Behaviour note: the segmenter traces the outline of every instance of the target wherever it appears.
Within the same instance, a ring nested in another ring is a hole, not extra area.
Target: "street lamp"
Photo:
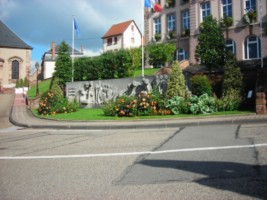
[[[36,61],[35,67],[37,71],[36,79],[37,83],[36,88],[36,96],[39,96],[39,92],[38,81],[39,67],[39,63],[37,62]]]

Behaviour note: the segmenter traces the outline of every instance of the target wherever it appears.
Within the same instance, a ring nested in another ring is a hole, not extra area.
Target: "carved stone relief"
[[[73,82],[67,83],[66,92],[67,96],[71,101],[75,98],[80,102],[83,107],[96,107],[100,105],[109,100],[115,100],[119,96],[125,95],[130,96],[136,96],[143,92],[148,93],[152,91],[152,88],[156,88],[162,94],[166,93],[168,77],[167,75],[161,75],[159,76],[154,76],[142,78],[134,78],[136,79],[129,78],[123,79],[101,80],[93,81]]]

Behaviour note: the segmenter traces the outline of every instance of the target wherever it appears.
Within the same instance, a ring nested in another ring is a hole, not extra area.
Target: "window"
[[[131,39],[131,43],[134,44],[135,44],[135,38],[132,37]]]
[[[108,46],[112,45],[112,38],[108,38],[107,40],[107,44]]]
[[[161,23],[160,18],[155,18],[154,21],[154,28],[155,34],[160,34],[161,32]]]
[[[181,61],[187,59],[188,59],[188,54],[184,49],[180,49],[178,50],[177,48],[176,55],[176,60]]]
[[[117,44],[117,37],[114,37],[114,44]]]
[[[168,22],[167,20],[167,22],[168,26],[167,29],[168,33],[170,31],[175,31],[176,29],[175,19],[175,15],[173,14],[169,15],[167,17]]]
[[[206,17],[210,15],[210,2],[204,2],[206,3],[202,3],[201,6],[202,21],[204,21]]]
[[[258,37],[254,36],[249,36],[245,41],[245,59],[257,59],[261,57],[260,46],[260,39]]]
[[[131,30],[134,31],[134,25],[131,25]]]
[[[12,79],[19,79],[19,62],[17,60],[13,60],[15,61],[12,61]]]
[[[228,17],[232,17],[232,0],[222,0],[223,15],[223,17],[230,16]]]
[[[186,30],[190,29],[190,17],[188,9],[187,11],[183,11],[182,14],[182,29],[183,31]]]
[[[226,50],[228,50],[234,54],[235,56],[236,54],[236,46],[234,41],[230,39],[227,39],[225,42]]]
[[[247,12],[251,10],[252,8],[255,12],[256,10],[256,0],[245,0],[245,9]]]

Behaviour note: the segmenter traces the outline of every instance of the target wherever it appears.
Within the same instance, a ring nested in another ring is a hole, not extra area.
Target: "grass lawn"
[[[40,81],[38,83],[39,93],[40,95],[45,92],[48,91],[50,85],[51,79],[46,79],[48,80]],[[30,88],[30,90],[28,92],[28,97],[31,98],[35,98],[36,96],[36,85],[32,85]]]
[[[105,116],[103,113],[102,109],[98,108],[89,108],[85,109],[79,109],[77,112],[69,113],[55,114],[57,115],[40,116],[42,117],[50,119],[65,120],[86,120],[84,121],[91,120],[131,120],[152,119],[158,119],[179,118],[185,118],[200,117],[217,116],[232,115],[249,114],[253,114],[253,112],[247,111],[237,111],[219,112],[211,114],[206,114],[194,115],[190,114],[174,115],[164,115],[148,116],[128,117],[115,117]],[[36,109],[34,110],[33,111],[34,115],[39,116]]]
[[[150,76],[155,75],[153,74],[159,70],[159,68],[150,68],[148,69],[144,69],[144,75],[146,76]],[[134,76],[135,77],[143,76],[142,75],[142,69],[139,69],[135,71]]]

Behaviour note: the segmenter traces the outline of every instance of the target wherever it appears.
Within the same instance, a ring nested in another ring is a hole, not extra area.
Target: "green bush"
[[[197,76],[193,76],[191,79],[192,94],[196,95],[197,96],[202,96],[200,95],[207,93],[205,94],[212,95],[212,89],[209,79],[208,80],[207,76],[203,75],[196,75]]]
[[[51,88],[50,90],[42,94],[39,104],[38,113],[41,115],[48,115],[60,113],[66,113],[75,112],[79,109],[80,105],[76,100],[76,98],[73,102],[69,102],[67,98],[64,98],[63,93],[61,89],[58,84],[58,80],[56,79],[54,79],[52,83]]]
[[[105,116],[116,116],[116,105],[115,101],[111,100],[110,100],[106,102],[105,102],[103,106],[102,105],[102,109],[103,111]]]
[[[168,82],[167,88],[166,95],[167,98],[171,98],[175,96],[180,96],[185,97],[186,91],[185,79],[181,69],[177,61],[174,61],[172,67],[172,72],[169,77]]]
[[[169,99],[166,104],[166,108],[170,109],[171,110],[173,114],[203,114],[212,113],[217,111],[215,99],[207,94],[204,94],[198,97],[196,95],[186,99],[182,97],[177,96],[172,98],[173,99]]]
[[[239,106],[240,106],[241,100],[240,98],[233,98],[225,96],[226,97],[223,97],[219,99],[216,98],[215,100],[216,102],[216,106],[218,111],[234,111],[238,110]]]

